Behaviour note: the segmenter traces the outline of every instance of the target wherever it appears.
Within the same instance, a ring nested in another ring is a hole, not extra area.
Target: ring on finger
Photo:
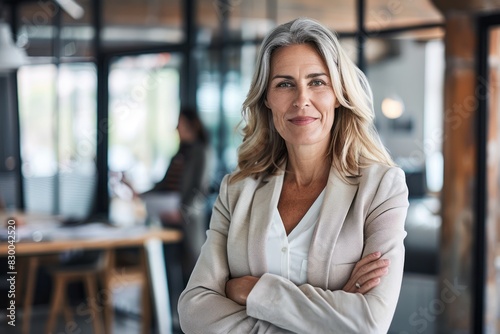
[[[356,282],[355,285],[356,288],[359,289],[361,288],[361,284],[358,282]]]

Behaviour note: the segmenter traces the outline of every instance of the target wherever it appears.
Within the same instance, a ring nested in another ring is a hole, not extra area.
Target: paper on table
[[[143,199],[146,205],[148,216],[151,220],[159,219],[158,218],[162,212],[174,211],[180,208],[181,200],[179,193],[173,192],[161,192],[155,193],[151,192],[141,196]]]
[[[2,222],[7,220],[14,220],[16,242],[23,241],[40,241],[44,234],[51,230],[56,229],[61,225],[61,217],[39,214],[3,213],[0,219]],[[6,227],[3,224],[0,230],[0,240],[4,241],[8,239],[8,232]]]

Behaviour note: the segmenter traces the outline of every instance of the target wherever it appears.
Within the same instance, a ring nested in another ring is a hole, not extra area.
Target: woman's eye
[[[325,85],[325,82],[321,80],[313,80],[311,83],[312,86],[318,86]]]
[[[282,88],[292,87],[292,84],[289,82],[282,82],[278,84],[277,87]]]

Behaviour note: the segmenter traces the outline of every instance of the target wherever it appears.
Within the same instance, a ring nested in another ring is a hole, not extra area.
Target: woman
[[[397,302],[401,284],[404,258],[404,224],[408,204],[404,173],[395,166],[373,130],[372,96],[365,77],[348,58],[331,32],[313,20],[298,19],[277,27],[263,41],[250,90],[243,106],[246,123],[243,142],[240,148],[238,170],[223,179],[214,208],[208,237],[189,282],[179,301],[180,326],[187,333],[384,333],[389,329]]]

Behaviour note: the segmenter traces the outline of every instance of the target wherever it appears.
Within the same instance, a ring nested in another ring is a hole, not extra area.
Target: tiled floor
[[[121,291],[120,296],[114,299],[114,321],[112,333],[104,333],[107,334],[136,334],[141,333],[141,320],[140,297],[135,290],[130,287]],[[92,319],[87,308],[82,308],[78,301],[73,298],[72,303],[73,322],[66,322],[62,314],[59,316],[57,326],[53,334],[89,334],[93,333],[92,326]],[[36,304],[33,307],[30,323],[30,334],[44,334],[49,312],[49,304]],[[6,316],[6,308],[0,308],[0,334],[22,334],[23,309],[22,306],[17,306],[16,311],[15,326],[11,326],[6,322],[10,320]],[[182,333],[179,328],[178,317],[176,316],[172,318],[173,329],[172,334],[178,334]],[[159,332],[155,329],[156,319],[153,318],[151,334]]]
[[[84,317],[74,316],[74,324],[66,323],[63,317],[59,317],[57,327],[53,334],[72,333],[92,333],[92,322],[90,321],[88,316]],[[140,318],[128,317],[120,314],[116,314],[114,324],[114,333],[133,334],[140,333]],[[42,305],[44,306],[38,306],[33,309],[33,313],[31,319],[30,333],[35,334],[43,333],[45,329],[45,325],[48,315],[48,306]],[[4,323],[0,323],[0,333],[16,334],[21,333],[22,323],[22,312],[17,318],[15,328]]]
[[[432,334],[437,333],[436,318],[426,319],[419,312],[423,309],[429,309],[433,304],[436,299],[438,286],[438,281],[436,276],[410,273],[405,273],[403,277],[402,287],[394,317],[388,334]]]

